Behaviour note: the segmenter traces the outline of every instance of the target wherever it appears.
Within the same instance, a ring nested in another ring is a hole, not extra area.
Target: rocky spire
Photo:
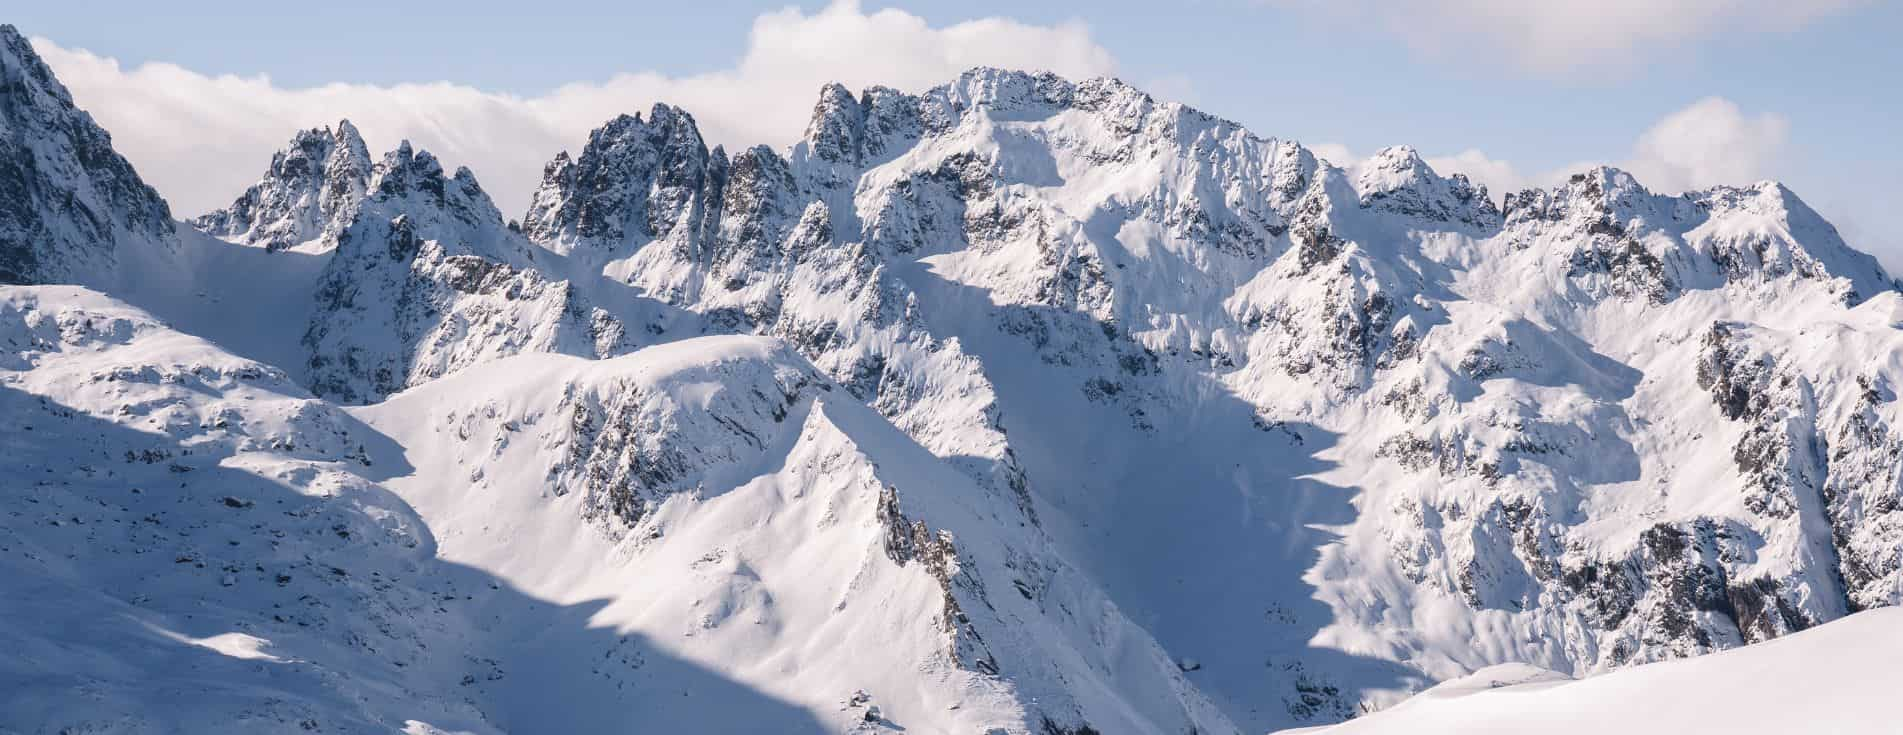
[[[339,253],[349,258],[360,257],[355,249],[365,237],[380,239],[382,235],[370,236],[400,219],[405,223],[398,229],[420,240],[436,240],[446,255],[476,255],[503,262],[522,262],[529,258],[526,243],[507,229],[499,210],[468,168],[460,167],[448,175],[435,155],[404,140],[397,148],[385,154],[371,170],[367,194],[344,226]]]
[[[235,242],[279,250],[322,238],[343,228],[366,192],[371,163],[365,143],[354,125],[343,119],[334,129],[327,127],[300,131],[285,149],[275,154],[262,179],[226,208],[199,217],[192,223],[209,234]]]
[[[595,357],[619,347],[620,325],[607,315],[595,312],[564,282],[539,269],[534,247],[504,223],[500,213],[469,169],[460,167],[448,174],[435,156],[405,140],[372,167],[365,194],[336,235],[325,239],[335,248],[319,280],[312,316],[302,342],[310,350],[307,368],[311,391],[334,401],[366,402],[478,362],[522,352],[562,352]]]
[[[813,157],[830,162],[854,162],[858,155],[866,111],[843,84],[829,83],[823,87],[804,136]]]
[[[70,95],[13,25],[0,25],[0,283],[106,283],[114,279],[121,259],[133,248],[169,251],[175,238],[169,206],[112,147],[111,138],[87,113],[75,107]]]
[[[592,133],[580,157],[572,159],[565,152],[550,163],[522,223],[525,235],[562,253],[582,245],[619,252],[623,244],[639,245],[649,240],[667,236],[682,224],[696,225],[685,220],[697,211],[695,204],[718,200],[717,188],[724,167],[708,150],[691,115],[679,108],[656,103],[645,120],[640,116],[620,115]]]

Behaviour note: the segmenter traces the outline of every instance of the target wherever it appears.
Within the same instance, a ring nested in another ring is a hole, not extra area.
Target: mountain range
[[[605,122],[578,152],[554,155],[526,213],[505,216],[472,173],[405,143],[377,157],[349,122],[299,132],[230,207],[179,221],[11,26],[0,26],[0,284],[0,404],[4,404],[0,638],[0,730],[356,732],[701,732],[1232,733],[1331,724],[1369,713],[1368,732],[1483,678],[1549,683],[1761,643],[1819,626],[1884,633],[1903,583],[1903,286],[1777,182],[1665,195],[1610,167],[1502,197],[1399,146],[1343,164],[1121,83],[981,68],[922,93],[826,86],[801,141],[786,150],[709,148],[688,111],[662,104]],[[1697,680],[1716,669],[1705,660],[1606,674],[1605,681]],[[1818,630],[1771,646],[1840,645],[1859,636]]]

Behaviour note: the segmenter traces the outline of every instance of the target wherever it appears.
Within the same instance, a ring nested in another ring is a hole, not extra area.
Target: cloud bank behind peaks
[[[753,24],[745,53],[730,68],[679,77],[649,72],[622,73],[602,82],[570,82],[538,97],[502,94],[447,82],[378,86],[339,83],[307,88],[280,88],[266,76],[205,75],[165,62],[125,68],[114,59],[34,38],[35,48],[71,90],[76,101],[112,133],[116,146],[165,197],[181,217],[225,206],[263,171],[271,156],[299,130],[351,119],[374,149],[388,149],[407,138],[453,165],[469,165],[508,216],[522,212],[545,164],[558,150],[577,150],[590,130],[618,114],[644,112],[656,101],[677,105],[694,114],[709,144],[787,146],[800,136],[822,84],[835,80],[855,89],[877,83],[916,92],[947,81],[970,67],[984,65],[1049,71],[1075,78],[1109,75],[1116,68],[1114,59],[1077,21],[1043,27],[995,17],[934,28],[921,18],[899,10],[864,11],[856,0],[840,0],[810,16],[795,7],[759,16]]]

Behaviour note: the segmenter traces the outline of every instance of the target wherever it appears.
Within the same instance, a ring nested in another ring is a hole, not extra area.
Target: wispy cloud
[[[184,216],[226,205],[263,170],[271,155],[298,130],[350,118],[375,148],[391,148],[402,138],[431,150],[451,164],[469,165],[507,214],[522,211],[545,163],[559,150],[578,148],[590,130],[617,114],[643,112],[656,101],[679,105],[695,115],[711,145],[788,145],[801,135],[821,85],[832,80],[857,88],[877,83],[915,91],[949,81],[965,69],[981,65],[1046,70],[1078,78],[1114,72],[1115,61],[1082,24],[1033,25],[999,17],[934,27],[920,17],[898,10],[864,11],[856,0],[840,0],[813,14],[790,8],[757,17],[746,50],[729,68],[686,76],[631,71],[599,83],[572,83],[535,98],[501,94],[447,81],[383,86],[338,83],[308,88],[283,88],[265,76],[205,75],[173,64],[149,63],[128,69],[113,59],[37,38],[33,44],[84,106],[113,134],[115,144]]]
[[[1636,64],[1657,51],[1728,34],[1785,31],[1862,4],[1863,0],[1488,0],[1262,0],[1268,5],[1305,10],[1390,34],[1418,50],[1438,56],[1544,75],[1562,75],[1593,67]]]
[[[1640,137],[1632,158],[1623,165],[1653,189],[1673,192],[1722,184],[1743,184],[1769,177],[1786,145],[1789,125],[1786,119],[1772,112],[1748,116],[1734,103],[1721,97],[1708,97],[1663,118]]]

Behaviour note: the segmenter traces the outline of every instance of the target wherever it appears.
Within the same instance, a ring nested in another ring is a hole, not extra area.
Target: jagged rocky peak
[[[440,161],[428,151],[415,148],[408,139],[399,142],[398,147],[387,153],[379,160],[373,171],[371,186],[377,197],[385,199],[407,195],[420,190],[440,196],[444,194],[438,188],[443,177],[443,170]]]
[[[823,87],[795,158],[806,156],[819,161],[849,168],[875,162],[886,154],[903,150],[903,144],[916,138],[921,133],[922,113],[920,98],[883,86],[868,87],[856,98],[842,84],[830,83]]]
[[[1443,179],[1411,146],[1393,146],[1381,150],[1360,165],[1356,174],[1355,186],[1361,205],[1399,214],[1446,222],[1462,222],[1481,228],[1498,227],[1501,218],[1485,187],[1472,184],[1466,176],[1457,173]]]
[[[969,70],[952,82],[913,96],[880,85],[867,88],[856,99],[844,85],[833,83],[823,86],[800,148],[796,148],[795,159],[804,157],[832,164],[872,166],[924,137],[947,133],[978,115],[994,119],[1027,120],[1045,118],[1065,110],[1088,112],[1100,119],[1120,141],[1147,130],[1156,135],[1215,127],[1238,132],[1240,126],[1178,104],[1161,103],[1140,90],[1114,78],[1098,78],[1075,82],[1053,74],[980,67]]]
[[[828,83],[822,89],[804,136],[813,156],[828,161],[850,161],[858,155],[864,122],[864,106],[840,83]]]
[[[1748,187],[1721,186],[1685,195],[1713,219],[1737,224],[1714,229],[1701,243],[1731,279],[1754,273],[1766,278],[1796,275],[1808,278],[1843,278],[1845,300],[1853,304],[1881,292],[1903,288],[1873,257],[1847,244],[1836,229],[1785,185],[1774,181],[1763,181]]]
[[[276,153],[263,177],[228,207],[196,218],[192,224],[211,235],[239,243],[278,251],[321,239],[348,224],[354,208],[366,194],[373,163],[357,127],[344,119],[335,128],[323,127],[299,131],[286,148]]]
[[[521,224],[526,235],[558,252],[569,252],[582,245],[611,250],[669,235],[677,225],[687,224],[694,204],[710,199],[706,195],[717,192],[728,166],[723,152],[708,150],[692,116],[680,108],[656,103],[646,117],[620,115],[594,131],[578,159],[562,153],[545,168],[544,177]]]
[[[1564,183],[1551,188],[1527,190],[1505,196],[1504,205],[1507,226],[1535,222],[1566,222],[1590,227],[1593,223],[1622,227],[1638,219],[1650,221],[1688,215],[1690,210],[1680,211],[1671,198],[1657,195],[1646,189],[1628,172],[1608,166],[1597,166],[1587,171],[1574,174]]]
[[[420,238],[443,240],[447,244],[474,239],[487,240],[505,228],[499,211],[468,168],[460,167],[447,177],[439,160],[427,150],[415,148],[405,139],[374,166],[369,183],[369,193],[362,213],[352,220],[352,224],[367,220],[381,221],[404,216]]]
[[[620,347],[621,326],[609,316],[586,305],[568,284],[539,269],[533,246],[505,225],[498,210],[467,167],[446,175],[437,157],[405,141],[374,165],[367,194],[349,224],[336,235],[336,251],[318,281],[314,310],[302,342],[309,352],[307,375],[311,391],[328,399],[357,403],[372,401],[475,364],[525,352],[561,352],[595,357]]]
[[[1048,72],[1035,73],[979,66],[963,73],[958,80],[943,88],[943,95],[960,111],[979,106],[989,107],[994,113],[1050,107],[1090,110],[1134,110],[1155,105],[1156,101],[1146,93],[1115,78],[1096,78],[1075,82]]]
[[[112,147],[110,136],[74,104],[69,93],[15,27],[0,24],[0,283],[113,282],[123,257],[139,255],[130,249],[169,252],[175,237],[169,206]]]
[[[1794,278],[1829,281],[1843,301],[1853,304],[1899,286],[1872,257],[1847,245],[1833,227],[1783,185],[1769,181],[1743,187],[1721,186],[1671,196],[1653,193],[1625,171],[1603,165],[1575,175],[1554,188],[1529,190],[1506,196],[1504,226],[1510,241],[1522,248],[1542,240],[1571,246],[1573,273],[1600,272],[1613,275],[1614,291],[1642,292],[1655,303],[1670,299],[1681,287],[1710,287],[1728,283],[1764,283]]]

